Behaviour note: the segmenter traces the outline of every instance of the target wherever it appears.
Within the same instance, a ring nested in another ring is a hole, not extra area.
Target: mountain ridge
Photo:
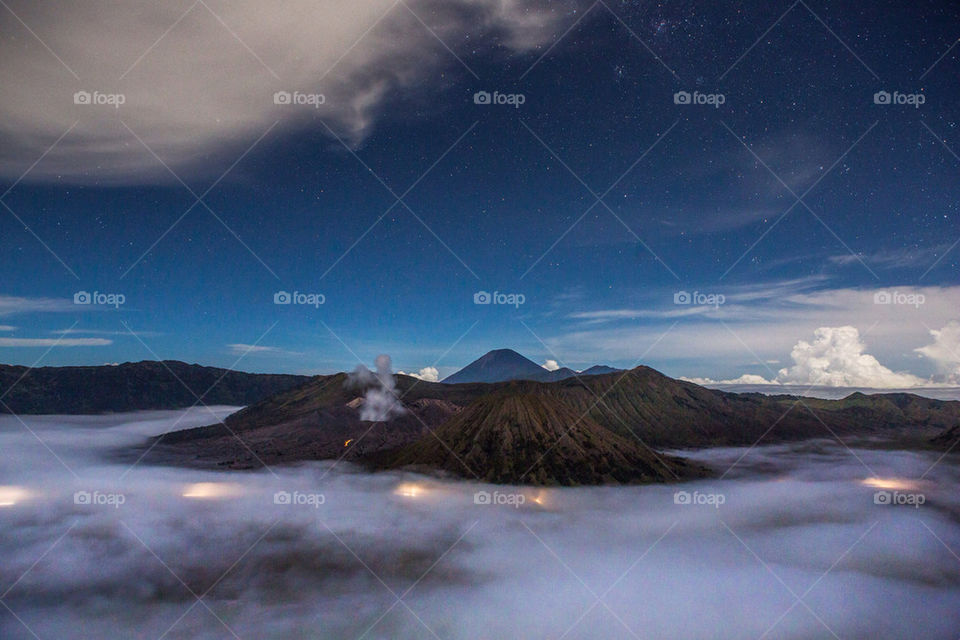
[[[549,382],[518,380],[496,383],[439,384],[397,374],[395,393],[405,412],[385,422],[363,422],[359,409],[368,388],[352,386],[349,375],[320,376],[299,387],[264,400],[226,418],[225,423],[165,434],[145,443],[149,461],[218,468],[245,469],[304,460],[345,459],[378,468],[428,469],[474,477],[442,453],[451,451],[480,465],[475,474],[502,483],[541,482],[551,484],[664,480],[649,471],[649,460],[610,442],[638,444],[645,450],[716,446],[742,446],[812,438],[881,437],[918,446],[934,446],[928,440],[960,424],[960,402],[933,400],[910,394],[853,394],[842,400],[730,393],[671,378],[649,367],[640,366],[628,371]],[[525,475],[519,460],[529,460],[531,444],[545,448],[546,437],[578,428],[586,424],[569,446],[573,466],[551,458],[545,472]],[[616,447],[627,457],[586,454],[584,442],[597,441],[600,453]],[[513,462],[497,442],[522,442]],[[647,477],[624,469],[629,465],[647,469]],[[509,411],[496,409],[496,403],[511,407]],[[604,437],[591,436],[602,428]]]
[[[170,360],[162,361],[146,360],[112,365],[49,367],[30,367],[15,365],[0,365],[0,392],[3,396],[0,413],[31,414],[93,414],[158,409],[182,409],[198,404],[197,397],[201,397],[206,405],[249,405],[307,382],[312,377],[286,374],[255,374]]]

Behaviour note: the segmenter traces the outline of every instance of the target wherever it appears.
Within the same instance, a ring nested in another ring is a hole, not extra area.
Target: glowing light
[[[870,477],[861,481],[861,484],[874,488],[889,490],[912,490],[918,488],[918,482],[900,478],[888,478]]]
[[[540,507],[547,507],[549,503],[549,491],[540,491],[534,494],[529,494],[526,496],[528,501]]]
[[[415,498],[423,495],[424,491],[423,487],[414,483],[401,483],[394,491],[395,495],[412,498]]]
[[[344,446],[345,447],[349,446],[349,445],[353,440],[354,439],[349,439],[345,441]]]
[[[212,499],[223,498],[237,495],[242,492],[237,485],[227,483],[205,482],[192,484],[187,486],[182,494],[183,497],[197,499]]]
[[[30,493],[21,487],[15,486],[0,486],[0,507],[4,507],[13,506],[27,498]]]

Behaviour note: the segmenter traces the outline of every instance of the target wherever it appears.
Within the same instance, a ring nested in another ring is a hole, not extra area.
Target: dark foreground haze
[[[683,453],[717,470],[718,479],[673,485],[544,490],[441,481],[408,474],[368,474],[346,464],[318,463],[254,472],[221,473],[162,468],[115,461],[111,452],[164,431],[210,423],[208,409],[92,417],[41,416],[0,418],[0,637],[5,638],[547,638],[957,638],[960,628],[960,468],[954,455],[854,448],[827,441]],[[233,409],[216,408],[221,418]]]

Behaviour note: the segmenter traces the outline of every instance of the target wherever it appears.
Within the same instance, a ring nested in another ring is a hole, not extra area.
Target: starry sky
[[[857,345],[893,371],[943,379],[959,361],[947,336],[960,317],[960,126],[960,7],[950,2],[515,2],[371,2],[349,7],[205,2],[157,7],[87,3],[54,8],[13,1],[0,12],[0,205],[0,362],[32,365],[95,364],[165,358],[252,371],[320,373],[349,369],[384,352],[405,372],[435,366],[443,377],[494,347],[581,369],[600,362],[624,368],[644,363],[672,375],[724,379],[753,373],[769,380],[819,328],[854,326]],[[323,104],[275,104],[276,91],[323,94]],[[322,295],[323,305],[273,303],[281,291]],[[124,95],[123,105],[75,103],[77,92]],[[78,292],[122,295],[123,304],[74,304]],[[474,304],[477,292],[514,294],[514,304]],[[923,303],[874,304],[882,292],[923,297]],[[485,104],[480,91],[499,96],[503,104]]]

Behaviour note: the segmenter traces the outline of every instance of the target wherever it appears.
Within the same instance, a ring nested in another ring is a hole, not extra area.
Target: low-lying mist
[[[716,469],[717,479],[673,485],[538,490],[432,479],[411,474],[367,473],[345,463],[321,462],[249,472],[206,472],[118,462],[111,452],[170,429],[211,423],[208,410],[89,417],[0,417],[0,638],[410,638],[956,638],[960,632],[960,467],[956,457],[927,452],[849,449],[831,441],[682,452]],[[214,408],[221,418],[233,409]]]

